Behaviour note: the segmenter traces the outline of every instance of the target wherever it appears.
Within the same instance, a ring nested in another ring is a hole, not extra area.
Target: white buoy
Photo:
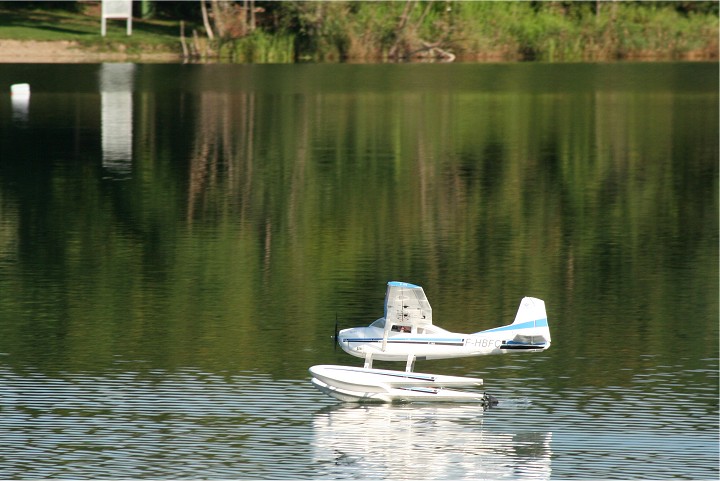
[[[13,113],[13,120],[23,123],[27,122],[29,118],[30,87],[28,83],[12,84],[11,87],[11,101]]]
[[[27,83],[21,83],[19,84],[15,84],[11,85],[11,96],[13,97],[26,98],[30,96],[30,85]]]

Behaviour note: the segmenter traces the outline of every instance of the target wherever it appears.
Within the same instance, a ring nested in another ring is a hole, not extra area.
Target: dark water
[[[2,65],[0,75],[0,207],[0,478],[604,479],[718,479],[718,65],[668,64],[289,66],[75,65]],[[501,399],[500,407],[483,412],[465,405],[352,406],[336,402],[311,388],[306,368],[319,363],[359,364],[359,360],[333,349],[331,338],[336,313],[343,327],[366,324],[380,316],[387,280],[409,281],[424,286],[439,326],[469,333],[511,322],[522,296],[540,297],[546,302],[554,346],[543,354],[500,356],[417,363],[417,370],[484,377],[487,391]],[[9,98],[10,83],[30,82],[30,101]]]

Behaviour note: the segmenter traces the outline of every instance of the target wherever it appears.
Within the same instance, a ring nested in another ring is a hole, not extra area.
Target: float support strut
[[[407,360],[405,372],[412,372],[414,368],[414,364],[416,359],[414,354],[409,354]]]
[[[365,356],[364,368],[369,369],[373,368],[372,367],[373,362],[372,357],[372,353],[368,352]]]

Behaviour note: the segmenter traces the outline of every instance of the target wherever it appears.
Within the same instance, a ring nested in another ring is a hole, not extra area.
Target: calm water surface
[[[718,68],[717,64],[621,64],[184,66],[180,65],[2,65],[0,91],[19,81],[32,84],[30,100],[4,98],[0,107],[0,478],[511,479],[718,479]],[[469,333],[510,323],[523,295],[540,297],[546,302],[554,346],[544,353],[417,363],[417,370],[484,377],[487,391],[500,399],[500,406],[486,411],[467,405],[358,406],[337,402],[312,389],[306,368],[319,363],[360,364],[332,346],[335,315],[343,327],[366,324],[380,316],[387,280],[409,281],[424,286],[439,326]]]

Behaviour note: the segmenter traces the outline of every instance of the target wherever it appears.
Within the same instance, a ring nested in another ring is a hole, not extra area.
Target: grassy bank
[[[133,31],[131,36],[126,36],[125,21],[113,20],[108,21],[108,31],[105,37],[100,36],[100,5],[90,4],[77,9],[51,9],[29,8],[11,3],[5,2],[0,5],[0,40],[14,40],[19,41],[71,43],[79,50],[94,54],[123,52],[131,56],[152,53],[163,53],[180,55],[181,51],[179,40],[179,21],[175,19],[155,19],[147,20],[133,19]]]
[[[411,1],[391,2],[232,2],[206,3],[208,21],[204,22],[199,2],[155,2],[156,18],[145,20],[134,19],[132,37],[125,37],[124,22],[111,21],[107,37],[100,37],[99,2],[66,2],[70,6],[58,10],[38,9],[55,3],[33,2],[30,8],[20,2],[0,3],[0,39],[62,41],[76,42],[82,50],[137,53],[164,51],[197,59],[237,62],[352,61],[464,60],[469,61],[508,61],[529,60],[552,61],[599,61],[625,59],[675,60],[718,59],[718,2],[503,2]],[[181,23],[184,27],[184,46],[180,41]]]

